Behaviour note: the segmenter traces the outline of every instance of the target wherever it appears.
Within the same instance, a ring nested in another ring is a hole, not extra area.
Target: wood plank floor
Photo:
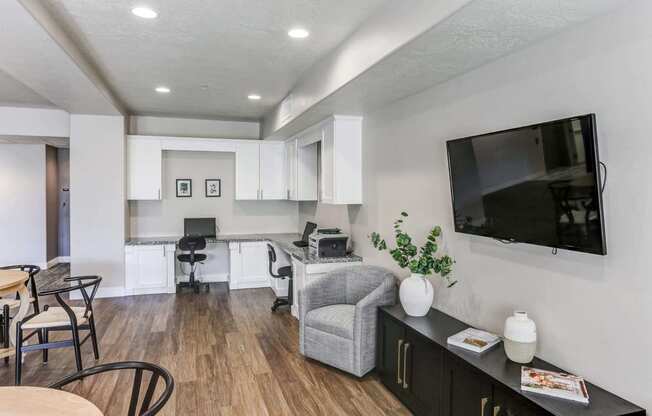
[[[298,351],[298,323],[287,310],[270,313],[273,296],[270,289],[228,291],[223,283],[212,286],[209,294],[154,295],[96,300],[94,304],[100,344],[101,362],[128,360],[144,360],[162,365],[172,373],[176,381],[175,393],[161,415],[404,415],[410,414],[381,384],[373,374],[360,379],[304,358]],[[132,374],[124,374],[117,376],[105,376],[80,382],[73,391],[91,400],[109,416],[126,414]],[[29,353],[25,359],[23,385],[45,386],[75,371],[72,349],[51,350],[49,364],[41,364],[39,352]],[[13,385],[14,368],[13,361],[6,365],[0,361],[0,385]],[[95,365],[89,341],[83,348],[85,367]],[[46,299],[44,304],[56,305],[55,299]]]

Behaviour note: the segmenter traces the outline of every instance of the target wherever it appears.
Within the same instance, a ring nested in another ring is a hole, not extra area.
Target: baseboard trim
[[[206,274],[197,276],[197,280],[208,283],[224,282],[228,282],[229,278],[229,273],[213,273],[211,274]],[[177,283],[180,282],[188,282],[190,278],[186,275],[177,275],[176,278]]]
[[[230,290],[248,289],[263,288],[270,288],[270,286],[269,281],[265,282],[242,282],[235,284],[234,282],[230,282],[229,287]]]
[[[127,295],[124,287],[103,287],[105,288],[100,287],[97,292],[95,298],[105,298],[122,297]],[[76,291],[70,292],[70,300],[79,300],[83,298],[81,292],[78,290],[74,290]]]

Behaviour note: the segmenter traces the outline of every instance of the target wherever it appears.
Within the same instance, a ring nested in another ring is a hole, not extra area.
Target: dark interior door
[[[443,380],[444,384],[443,409],[442,415],[449,416],[493,416],[492,409],[492,386],[490,381],[482,374],[448,353],[444,357],[444,365],[445,371]]]
[[[408,329],[406,333],[406,340],[404,344],[404,362],[402,366],[405,370],[405,374],[403,378],[403,387],[407,395],[409,406],[416,415],[438,416],[440,412],[442,391],[443,363],[443,349]]]
[[[402,354],[405,341],[405,330],[403,326],[397,323],[383,314],[379,312],[378,333],[379,344],[378,347],[377,371],[381,380],[389,390],[398,396],[403,396],[403,370],[402,366],[403,362]]]
[[[502,386],[494,385],[493,398],[493,409],[490,416],[546,416],[551,414],[532,404],[524,398],[517,395]]]

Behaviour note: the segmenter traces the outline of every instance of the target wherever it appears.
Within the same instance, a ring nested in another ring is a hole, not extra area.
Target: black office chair
[[[95,360],[100,358],[95,326],[95,316],[92,304],[102,278],[98,276],[79,276],[64,278],[64,282],[76,282],[76,284],[52,290],[41,291],[38,295],[42,297],[54,295],[60,306],[56,307],[45,306],[42,312],[30,316],[16,323],[16,344],[15,385],[21,385],[22,357],[24,353],[34,351],[43,350],[43,363],[48,362],[48,350],[57,348],[74,347],[76,367],[79,372],[83,369],[81,353],[81,346],[90,338],[92,343]],[[80,289],[85,305],[81,307],[69,306],[61,296]],[[24,330],[32,330],[41,331],[43,335],[39,343],[24,345],[26,339],[23,335]],[[49,333],[55,331],[71,331],[71,339],[49,342]],[[79,330],[88,330],[89,332],[84,339],[80,339]],[[91,289],[90,295],[86,289]]]
[[[174,380],[171,374],[165,369],[159,366],[147,362],[129,361],[104,364],[96,366],[71,375],[49,386],[50,388],[62,390],[63,387],[77,381],[81,381],[88,377],[104,373],[125,370],[135,370],[132,386],[128,416],[153,416],[160,412],[171,396],[174,389]],[[158,398],[153,404],[151,403],[159,380],[163,380],[164,384],[163,390]],[[150,374],[144,396],[141,401],[141,385],[143,381],[143,373]],[[140,410],[137,410],[139,402],[141,402]]]
[[[290,265],[277,268],[277,273],[274,274],[273,265],[277,260],[276,252],[272,244],[267,244],[268,248],[269,268],[269,272],[272,277],[282,279],[289,279],[288,296],[282,297],[277,297],[271,308],[272,311],[276,311],[279,306],[286,305],[291,306],[293,301],[293,271]]]
[[[196,263],[201,263],[207,259],[207,255],[202,253],[196,253],[196,251],[205,249],[206,245],[206,239],[203,237],[187,236],[180,239],[178,243],[179,250],[190,252],[186,254],[179,254],[177,257],[178,261],[182,263],[189,263],[191,269],[188,282],[179,282],[178,287],[192,287],[195,293],[199,293],[200,286],[205,286],[207,292],[209,289],[208,283],[203,283],[196,280],[195,277]]]

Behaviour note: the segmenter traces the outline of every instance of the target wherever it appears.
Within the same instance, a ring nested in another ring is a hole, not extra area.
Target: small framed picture
[[[192,180],[190,179],[176,179],[176,197],[180,198],[183,197],[192,197]]]
[[[206,197],[221,197],[221,179],[206,179],[205,182],[205,193]]]

